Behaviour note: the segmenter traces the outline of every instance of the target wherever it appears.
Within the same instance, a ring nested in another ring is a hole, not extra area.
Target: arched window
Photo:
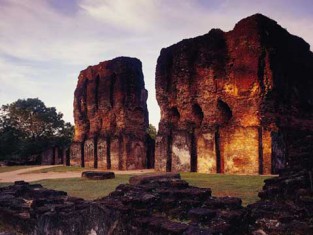
[[[192,107],[192,111],[196,125],[199,126],[200,126],[204,117],[204,116],[203,112],[201,108],[198,104],[194,104]]]
[[[177,108],[178,107],[172,107],[169,112],[169,119],[171,123],[176,124],[177,124],[180,118],[180,114]]]
[[[217,107],[219,112],[218,119],[219,117],[219,124],[225,124],[229,122],[229,121],[232,117],[232,112],[230,108],[227,103],[219,99],[217,103]]]

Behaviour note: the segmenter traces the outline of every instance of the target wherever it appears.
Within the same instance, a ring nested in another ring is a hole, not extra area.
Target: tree
[[[147,129],[147,134],[153,139],[155,139],[157,134],[157,132],[155,126],[154,126],[151,124],[149,124],[149,127]]]
[[[55,145],[62,146],[67,146],[71,141],[73,134],[73,126],[69,123],[64,122],[62,113],[58,113],[54,107],[46,107],[44,103],[37,98],[32,99],[20,99],[10,104],[3,105],[0,110],[0,157],[4,158],[21,157],[25,157],[26,158],[32,155],[41,153],[44,150]]]

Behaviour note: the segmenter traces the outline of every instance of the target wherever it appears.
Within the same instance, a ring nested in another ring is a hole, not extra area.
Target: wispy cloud
[[[193,37],[206,33],[212,28],[220,28],[226,31],[231,30],[237,21],[249,15],[259,12],[269,16],[285,27],[292,33],[302,37],[312,45],[313,41],[313,23],[312,4],[310,0],[294,1],[290,0],[262,1],[258,0],[254,1],[242,0],[235,1],[225,0],[126,0],[22,0],[0,0],[0,98],[2,104],[14,101],[19,98],[38,97],[48,105],[55,106],[64,113],[67,120],[72,121],[72,109],[73,95],[79,71],[93,64],[122,55],[136,57],[142,60],[145,77],[146,86],[149,91],[149,98],[148,103],[151,123],[157,125],[159,118],[159,109],[155,99],[154,76],[157,57],[162,47],[166,47],[185,38]]]
[[[130,1],[118,0],[112,1],[90,0],[84,0],[78,5],[83,9],[91,16],[100,21],[118,28],[125,29],[129,29],[132,31],[150,31],[151,24],[155,24],[159,16],[157,11],[155,11],[156,7],[155,1],[148,1],[144,0]]]

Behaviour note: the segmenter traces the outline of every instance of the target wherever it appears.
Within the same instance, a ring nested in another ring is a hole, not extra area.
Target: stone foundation
[[[25,234],[119,234],[181,234],[239,234],[247,229],[247,223],[243,221],[245,210],[241,205],[241,199],[230,197],[219,198],[211,196],[211,190],[189,186],[187,182],[181,180],[179,175],[140,176],[130,180],[130,184],[119,185],[110,195],[101,199],[91,202],[69,196],[64,192],[45,189],[40,185],[30,185],[24,182],[16,182],[14,186],[0,188],[0,221],[8,226],[10,226],[20,233]]]
[[[95,167],[101,169],[128,170],[141,169],[145,169],[147,166],[147,148],[144,142],[140,140],[131,139],[126,136],[121,136],[117,137],[110,138],[110,141],[102,139],[96,140],[92,139],[90,140],[86,140],[83,145],[79,143],[73,143],[71,147],[72,153],[71,161],[71,165],[76,166],[81,166],[81,152],[83,151],[84,162],[84,166],[91,168]],[[97,149],[94,147],[97,146]]]
[[[188,235],[201,234],[236,234],[240,235],[253,234],[286,235],[284,234],[305,235],[313,233],[313,224],[312,220],[313,214],[312,168],[299,170],[290,169],[281,173],[280,177],[265,180],[265,186],[259,194],[261,200],[246,207],[242,207],[240,198],[230,197],[213,197],[210,189],[189,186],[185,181],[180,179],[180,175],[172,173],[168,174],[141,175],[130,178],[129,183],[120,185],[108,196],[91,202],[68,196],[65,192],[46,189],[37,184],[30,185],[24,182],[17,182],[11,186],[0,188],[0,223],[10,230],[13,230],[19,234],[110,234],[114,235],[131,234],[167,234],[171,235],[178,234]],[[114,177],[112,172],[108,177]]]
[[[196,130],[194,135],[182,131],[174,132],[169,136],[158,136],[156,143],[156,170],[161,171],[186,171],[184,172],[196,171],[200,173],[215,173],[238,174],[270,174],[272,169],[271,162],[272,150],[271,146],[272,140],[269,132],[262,132],[260,127],[226,127],[214,132],[213,131],[204,133]],[[166,168],[170,161],[171,168]],[[196,149],[192,147],[194,145]]]

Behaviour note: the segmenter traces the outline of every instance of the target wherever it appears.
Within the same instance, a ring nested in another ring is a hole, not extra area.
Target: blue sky
[[[146,87],[149,92],[148,105],[150,116],[150,122],[157,126],[160,117],[159,110],[155,97],[154,78],[156,62],[161,48],[169,46],[185,38],[193,37],[207,33],[211,28],[220,28],[225,31],[230,31],[239,20],[255,13],[261,13],[275,20],[290,32],[304,38],[309,44],[313,46],[313,1],[308,0],[171,0],[0,0],[0,105],[9,103],[21,98],[37,97],[45,102],[47,106],[53,106],[63,113],[65,120],[73,122],[73,96],[79,72],[88,66],[119,56],[126,56],[137,57],[142,61]]]

